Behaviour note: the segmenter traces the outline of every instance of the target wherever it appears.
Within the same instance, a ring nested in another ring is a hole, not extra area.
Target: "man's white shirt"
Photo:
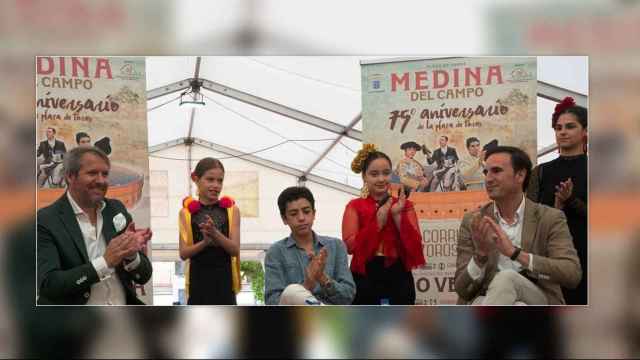
[[[517,247],[522,248],[522,232],[524,219],[525,205],[525,200],[524,195],[515,215],[515,222],[512,224],[507,223],[502,217],[496,204],[494,202],[494,213],[495,217],[498,221],[498,224],[506,234],[509,239]],[[511,269],[518,272],[522,269],[522,265],[518,261],[513,261],[508,257],[500,253],[498,261],[498,269],[502,271],[503,270]],[[485,274],[485,266],[481,267],[476,263],[473,257],[472,257],[466,269],[473,280],[481,279]],[[529,253],[529,261],[528,270],[533,271],[533,255]]]
[[[122,305],[126,304],[126,296],[122,285],[118,278],[114,268],[109,268],[104,257],[106,249],[106,242],[102,233],[103,221],[102,212],[107,204],[103,200],[97,210],[97,219],[95,227],[91,222],[89,217],[75,201],[68,191],[67,197],[76,216],[83,238],[86,248],[88,256],[99,277],[100,281],[91,286],[91,294],[88,300],[87,304],[92,305]],[[131,259],[125,266],[125,270],[130,271],[138,267],[141,261],[138,253],[134,259]],[[77,281],[82,281],[82,278]]]

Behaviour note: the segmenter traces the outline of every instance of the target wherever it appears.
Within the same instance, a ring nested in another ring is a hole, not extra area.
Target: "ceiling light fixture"
[[[194,79],[190,83],[190,88],[182,93],[180,97],[180,101],[179,105],[189,107],[199,107],[205,105],[204,98],[200,91],[202,84],[202,80]]]

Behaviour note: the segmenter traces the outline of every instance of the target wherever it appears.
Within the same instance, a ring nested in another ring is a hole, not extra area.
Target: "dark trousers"
[[[376,256],[366,264],[366,275],[352,273],[356,286],[356,293],[353,305],[380,305],[385,298],[389,305],[414,305],[416,296],[413,276],[411,271],[406,271],[400,259],[386,269],[384,266],[384,257],[380,256]]]

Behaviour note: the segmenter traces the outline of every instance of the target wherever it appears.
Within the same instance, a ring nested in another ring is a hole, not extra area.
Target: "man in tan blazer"
[[[575,250],[565,217],[562,211],[530,201],[524,195],[531,174],[532,164],[527,154],[517,147],[499,146],[486,151],[485,160],[485,180],[487,193],[492,202],[477,210],[465,214],[460,227],[457,248],[457,268],[455,276],[455,289],[459,296],[458,304],[512,305],[518,303],[533,305],[550,305],[565,304],[560,287],[574,288],[580,281],[582,272],[579,259]]]

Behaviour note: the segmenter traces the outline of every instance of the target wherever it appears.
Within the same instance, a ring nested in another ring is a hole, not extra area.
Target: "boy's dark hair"
[[[490,148],[486,151],[485,156],[485,161],[492,155],[498,153],[506,153],[510,154],[511,160],[511,164],[513,168],[515,173],[521,170],[525,170],[526,172],[525,178],[523,184],[523,191],[526,191],[530,178],[532,170],[532,163],[528,154],[521,149],[516,147],[508,146],[498,146]]]
[[[470,137],[466,139],[466,147],[469,148],[471,144],[471,143],[476,142],[480,143],[480,140],[476,137]]]
[[[75,137],[76,139],[76,143],[79,144],[81,139],[84,138],[89,138],[90,140],[90,136],[85,132],[78,132]]]
[[[283,218],[285,216],[287,204],[302,198],[309,201],[313,210],[315,211],[315,203],[313,195],[309,189],[305,187],[293,186],[294,187],[289,187],[282,191],[277,200],[280,213]]]

